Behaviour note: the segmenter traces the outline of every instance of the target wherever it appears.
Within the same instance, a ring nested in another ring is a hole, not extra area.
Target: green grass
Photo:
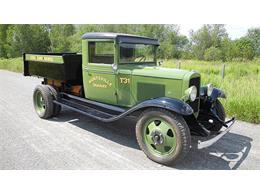
[[[227,100],[221,100],[225,107],[228,116],[235,116],[239,119],[245,121],[255,123],[260,123],[260,59],[248,62],[228,62],[224,64],[226,65],[225,72],[225,77],[222,81],[221,72],[223,62],[209,62],[193,60],[181,60],[181,69],[194,70],[198,71],[201,75],[202,80],[202,84],[212,83],[215,86],[225,91],[227,95]],[[168,60],[163,63],[163,67],[169,67],[176,68],[178,63],[176,60]]]
[[[226,62],[225,77],[222,81],[221,74],[222,62],[209,62],[193,60],[181,60],[181,69],[194,70],[200,72],[202,79],[202,84],[212,83],[213,85],[222,89],[226,92],[227,96],[227,100],[221,100],[225,107],[228,116],[235,116],[239,119],[244,121],[256,123],[260,123],[260,59],[248,62]],[[22,58],[15,58],[13,59],[0,59],[0,69],[10,70],[16,72],[23,72]],[[177,68],[178,61],[174,60],[168,60],[163,63],[164,68],[165,67]]]
[[[9,70],[9,71],[18,72],[23,72],[23,61],[21,57],[20,58],[6,59],[0,59],[0,69]]]

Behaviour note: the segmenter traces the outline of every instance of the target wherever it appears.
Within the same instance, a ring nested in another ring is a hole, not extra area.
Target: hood
[[[182,80],[186,74],[190,73],[190,71],[186,70],[177,69],[169,68],[164,68],[156,66],[147,66],[145,67],[141,66],[139,70],[139,68],[132,70],[132,75],[137,76],[145,76],[161,78],[175,79]]]

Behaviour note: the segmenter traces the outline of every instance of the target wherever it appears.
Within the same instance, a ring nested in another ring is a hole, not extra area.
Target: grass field
[[[256,123],[260,123],[260,59],[256,59],[256,60],[248,62],[228,62],[224,64],[226,65],[225,72],[225,77],[223,80],[221,77],[222,62],[209,62],[193,60],[181,60],[181,69],[195,70],[201,73],[202,80],[202,84],[212,83],[213,85],[222,89],[226,92],[227,96],[227,100],[221,100],[225,107],[228,116],[235,116],[239,119],[244,121]],[[22,63],[22,58],[16,58],[14,59],[0,59],[0,69],[8,70],[16,72],[23,72]],[[167,67],[176,68],[179,61],[173,60],[166,60],[162,66]]]
[[[0,69],[9,70],[9,71],[18,72],[23,72],[23,68],[22,64],[23,62],[22,58],[14,58],[12,59],[0,59]]]

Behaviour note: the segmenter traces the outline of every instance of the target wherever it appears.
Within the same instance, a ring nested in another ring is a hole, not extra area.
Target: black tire
[[[53,112],[52,116],[56,117],[57,116],[60,114],[62,108],[61,106],[57,104],[53,104]],[[58,100],[58,91],[53,87],[49,85],[47,85],[49,89],[50,89],[54,100]]]
[[[201,124],[210,131],[214,133],[216,133],[220,131],[223,126],[219,121],[211,119],[212,118],[208,115],[206,115],[201,118],[202,120]],[[215,111],[219,118],[223,121],[225,121],[226,115],[225,110],[222,104],[219,100],[216,100],[214,107]],[[209,121],[210,119],[214,121],[211,124]]]
[[[136,125],[136,135],[137,141],[139,145],[142,150],[147,156],[147,157],[156,162],[161,164],[168,165],[173,165],[181,161],[186,155],[189,151],[191,147],[191,137],[189,128],[182,116],[178,114],[162,109],[155,108],[151,108],[144,111],[139,118]],[[165,121],[173,127],[176,134],[176,146],[173,152],[170,153],[166,155],[155,155],[155,153],[150,150],[144,140],[144,131],[145,125],[149,119],[153,118],[154,117],[158,117],[164,120]]]
[[[222,104],[219,100],[216,100],[215,106],[218,117],[223,121],[225,121],[226,115],[225,110]],[[214,131],[219,131],[222,127],[223,125],[220,123],[216,123],[214,127],[211,129]]]
[[[59,115],[61,111],[62,107],[60,105],[54,104],[54,106],[53,115],[51,116],[55,117]]]
[[[47,85],[37,85],[35,89],[33,94],[33,98],[34,106],[36,112],[40,118],[44,118],[45,119],[50,118],[53,114],[53,106],[54,108],[53,101],[53,97],[51,91]],[[39,106],[38,96],[41,96],[43,100],[41,101],[44,102],[44,106],[39,110]]]
[[[218,100],[216,102],[216,107],[217,113],[219,118],[224,121],[226,118],[226,114],[225,109],[221,102]]]

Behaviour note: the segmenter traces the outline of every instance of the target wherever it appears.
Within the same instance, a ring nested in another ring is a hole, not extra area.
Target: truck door
[[[117,84],[118,92],[117,90],[118,105],[128,107],[134,106],[135,102],[133,98],[134,96],[132,95],[131,86],[132,81],[131,74],[131,70],[124,69],[120,69],[118,70],[117,79]]]
[[[114,53],[115,49],[114,46],[114,42],[110,40],[106,40],[90,41],[87,42],[88,46],[88,56],[87,60],[88,60],[87,66],[84,67],[84,77],[83,77],[85,96],[89,99],[106,103],[111,104],[117,104],[116,89],[116,76],[115,72],[112,67],[112,65],[114,62]]]

